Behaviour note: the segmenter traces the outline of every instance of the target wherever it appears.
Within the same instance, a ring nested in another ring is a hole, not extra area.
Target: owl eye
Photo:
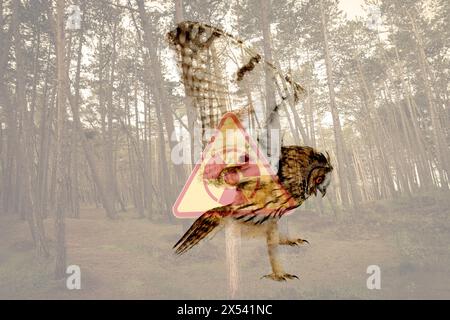
[[[315,183],[318,185],[322,183],[323,181],[323,177],[318,177],[317,179],[316,177]]]

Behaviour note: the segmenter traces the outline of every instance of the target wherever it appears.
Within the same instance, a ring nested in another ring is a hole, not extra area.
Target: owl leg
[[[285,235],[280,235],[279,244],[282,245],[297,246],[301,244],[305,244],[305,243],[309,244],[309,241],[305,239],[301,239],[299,238],[295,239],[291,239]]]
[[[279,260],[278,253],[278,249],[280,242],[280,237],[277,224],[278,223],[274,222],[269,225],[267,233],[267,239],[268,253],[270,262],[272,269],[272,273],[267,275],[263,276],[263,278],[268,278],[277,281],[285,281],[289,279],[299,278],[295,275],[287,274],[283,269]]]

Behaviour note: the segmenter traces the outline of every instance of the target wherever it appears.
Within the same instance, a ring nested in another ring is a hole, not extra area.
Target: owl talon
[[[301,244],[305,243],[310,244],[308,240],[304,239],[297,239],[297,241],[300,245]]]
[[[262,279],[265,278],[271,279],[275,281],[285,281],[288,279],[299,279],[298,276],[290,274],[284,273],[273,273],[264,276],[260,278]]]
[[[287,240],[280,242],[280,244],[285,245],[293,246],[297,246],[305,243],[310,244],[308,240],[304,239],[296,239],[294,240]]]

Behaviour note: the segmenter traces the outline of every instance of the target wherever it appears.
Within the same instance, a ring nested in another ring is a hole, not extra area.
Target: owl
[[[265,61],[259,54],[235,37],[216,28],[197,22],[184,21],[178,24],[177,28],[168,34],[168,40],[178,54],[182,80],[191,115],[187,119],[200,124],[203,132],[207,129],[216,127],[221,116],[231,111],[246,120],[249,128],[254,121],[261,130],[270,127],[276,120],[281,109],[295,111],[295,106],[305,93],[303,87],[294,81],[290,75],[283,75],[271,62]],[[278,245],[299,245],[308,241],[300,238],[291,239],[279,233],[278,222],[283,215],[301,205],[307,198],[320,192],[324,196],[330,181],[333,168],[330,162],[330,158],[310,147],[302,146],[283,146],[279,152],[276,168],[276,177],[270,176],[249,177],[239,180],[235,187],[238,194],[253,194],[250,201],[243,201],[238,196],[230,204],[212,209],[202,214],[174,246],[176,254],[183,254],[209,235],[213,234],[230,222],[240,226],[242,235],[261,235],[266,238],[272,273],[264,277],[279,281],[296,278],[296,276],[286,273],[280,263],[277,252]],[[217,175],[217,181],[211,183],[222,183],[224,175],[245,170],[249,163],[245,162],[227,167]],[[269,78],[273,87],[273,101],[266,99],[268,94],[261,91]],[[258,138],[259,145],[264,148],[264,139]],[[202,134],[202,143],[206,144],[207,140]]]
[[[277,249],[279,245],[288,245],[293,246],[309,242],[300,238],[289,238],[285,235],[279,233],[278,226],[278,221],[285,213],[298,207],[312,195],[316,195],[319,191],[323,197],[330,183],[333,168],[330,162],[330,158],[310,147],[298,146],[286,146],[281,148],[281,153],[277,176],[279,184],[270,179],[258,179],[252,178],[242,181],[236,186],[237,190],[244,192],[253,192],[258,189],[251,202],[244,202],[236,201],[228,205],[212,209],[200,216],[174,246],[176,254],[183,254],[197,244],[211,233],[216,232],[228,223],[236,223],[243,229],[242,235],[260,235],[265,236],[267,242],[269,258],[273,273],[263,276],[278,281],[296,278],[298,277],[285,272],[281,265],[278,255]],[[269,205],[276,209],[263,212]]]

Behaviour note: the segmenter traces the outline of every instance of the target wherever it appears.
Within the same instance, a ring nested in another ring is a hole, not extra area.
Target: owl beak
[[[326,192],[326,188],[322,188],[318,187],[318,189],[321,193],[323,198],[325,196]]]

